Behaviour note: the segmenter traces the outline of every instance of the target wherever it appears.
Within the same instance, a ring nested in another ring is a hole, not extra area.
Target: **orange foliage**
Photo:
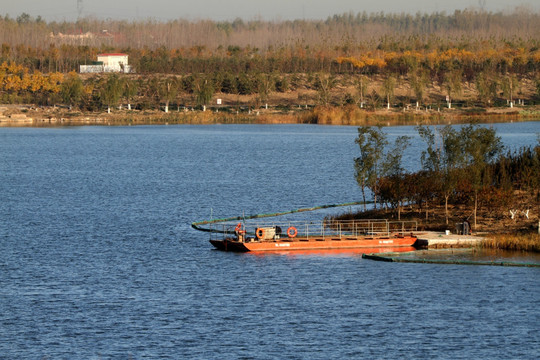
[[[44,91],[48,91],[56,93],[60,92],[60,86],[63,80],[63,74],[59,73],[52,73],[45,75],[38,71],[34,71],[31,75],[26,67],[12,62],[5,62],[0,65],[0,91],[12,92],[16,93],[26,91],[34,92]]]
[[[525,65],[529,62],[540,64],[540,50],[529,53],[523,48],[514,49],[512,48],[506,48],[502,50],[490,49],[485,49],[474,51],[456,48],[452,48],[445,51],[432,50],[428,52],[412,51],[394,52],[396,51],[383,52],[378,56],[372,56],[371,53],[357,57],[352,56],[346,57],[338,57],[335,61],[339,64],[350,64],[356,69],[362,69],[366,67],[376,67],[381,69],[390,64],[394,65],[399,64],[408,64],[409,66],[422,64],[433,70],[445,63],[474,64],[482,65],[488,62],[493,63],[498,63],[503,62],[509,66],[520,66]]]
[[[354,68],[358,69],[362,69],[366,67],[384,68],[387,64],[386,60],[380,59],[381,58],[372,57],[368,54],[369,55],[363,55],[358,58],[352,57],[337,57],[336,62],[340,64],[347,63],[351,64]]]

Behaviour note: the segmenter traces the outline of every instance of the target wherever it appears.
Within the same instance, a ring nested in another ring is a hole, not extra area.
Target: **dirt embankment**
[[[150,124],[197,124],[230,123],[287,124],[303,124],[340,125],[358,126],[381,125],[385,126],[400,125],[435,124],[445,124],[475,122],[501,122],[535,120],[540,119],[540,106],[533,106],[518,108],[458,109],[390,109],[366,110],[354,105],[335,107],[309,106],[277,107],[267,106],[254,107],[244,104],[236,106],[217,106],[209,107],[205,110],[188,107],[174,107],[167,114],[162,110],[127,110],[125,106],[120,109],[112,109],[110,114],[106,111],[98,112],[88,112],[56,106],[46,107],[27,105],[0,105],[0,126],[57,126],[80,125],[127,125]]]
[[[448,225],[444,206],[438,205],[422,209],[407,207],[401,210],[400,220],[408,220],[417,222],[419,230],[440,231],[450,230],[452,234],[456,232],[456,226],[466,220],[471,224],[472,233],[497,234],[537,233],[540,217],[540,204],[532,197],[508,208],[481,207],[478,211],[475,225],[472,206],[466,205],[449,205]],[[388,209],[378,209],[352,214],[344,214],[339,218],[348,219],[364,219],[385,218],[391,220],[398,220],[398,214],[396,210]]]
[[[539,101],[533,81],[529,80],[522,82],[520,95],[515,100],[515,106],[509,107],[501,97],[497,101],[498,107],[478,107],[478,95],[474,86],[465,84],[460,95],[454,98],[450,109],[447,103],[444,89],[436,85],[431,86],[427,89],[426,100],[417,106],[408,83],[404,82],[397,85],[390,109],[387,108],[386,99],[377,94],[381,92],[382,80],[375,77],[366,90],[366,96],[360,98],[357,90],[346,76],[337,77],[339,85],[332,89],[326,98],[330,106],[321,106],[321,94],[310,83],[304,74],[303,79],[296,87],[284,92],[271,92],[266,100],[261,100],[258,94],[246,95],[216,93],[203,112],[200,106],[196,108],[193,94],[182,93],[170,104],[168,113],[164,113],[164,104],[151,106],[149,100],[142,97],[133,99],[132,110],[128,110],[128,105],[124,99],[108,113],[104,107],[101,111],[82,111],[78,109],[70,109],[66,106],[0,105],[0,126],[61,126],[72,125],[180,124],[253,123],[269,124],[300,123],[361,126],[366,125],[405,125],[463,123],[475,121],[484,122],[502,122],[540,119],[540,105],[529,105]]]

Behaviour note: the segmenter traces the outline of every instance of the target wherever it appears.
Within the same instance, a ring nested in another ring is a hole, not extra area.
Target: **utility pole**
[[[83,8],[83,0],[77,0],[77,15],[78,13],[77,20],[79,20],[80,19],[82,14]]]
[[[486,1],[487,0],[478,0],[478,1],[480,8],[482,11],[483,12],[485,11]]]

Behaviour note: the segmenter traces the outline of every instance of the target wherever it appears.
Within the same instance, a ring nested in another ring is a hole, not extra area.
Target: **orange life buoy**
[[[260,239],[264,239],[266,234],[266,230],[263,228],[257,228],[256,231],[256,236],[260,241]]]
[[[297,229],[293,226],[292,226],[287,229],[287,235],[291,238],[292,238],[296,237],[298,233]]]
[[[242,229],[242,224],[240,223],[238,223],[235,228],[235,231],[238,232]]]

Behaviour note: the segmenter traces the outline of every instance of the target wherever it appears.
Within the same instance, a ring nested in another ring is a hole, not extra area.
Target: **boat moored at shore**
[[[220,224],[208,230],[211,235],[210,242],[218,250],[239,252],[260,251],[284,251],[307,250],[344,249],[361,249],[411,247],[416,243],[417,239],[414,234],[417,230],[417,224],[413,221],[400,221],[392,222],[384,220],[377,220],[339,221],[325,220],[318,222],[257,223],[239,222],[235,224]]]

